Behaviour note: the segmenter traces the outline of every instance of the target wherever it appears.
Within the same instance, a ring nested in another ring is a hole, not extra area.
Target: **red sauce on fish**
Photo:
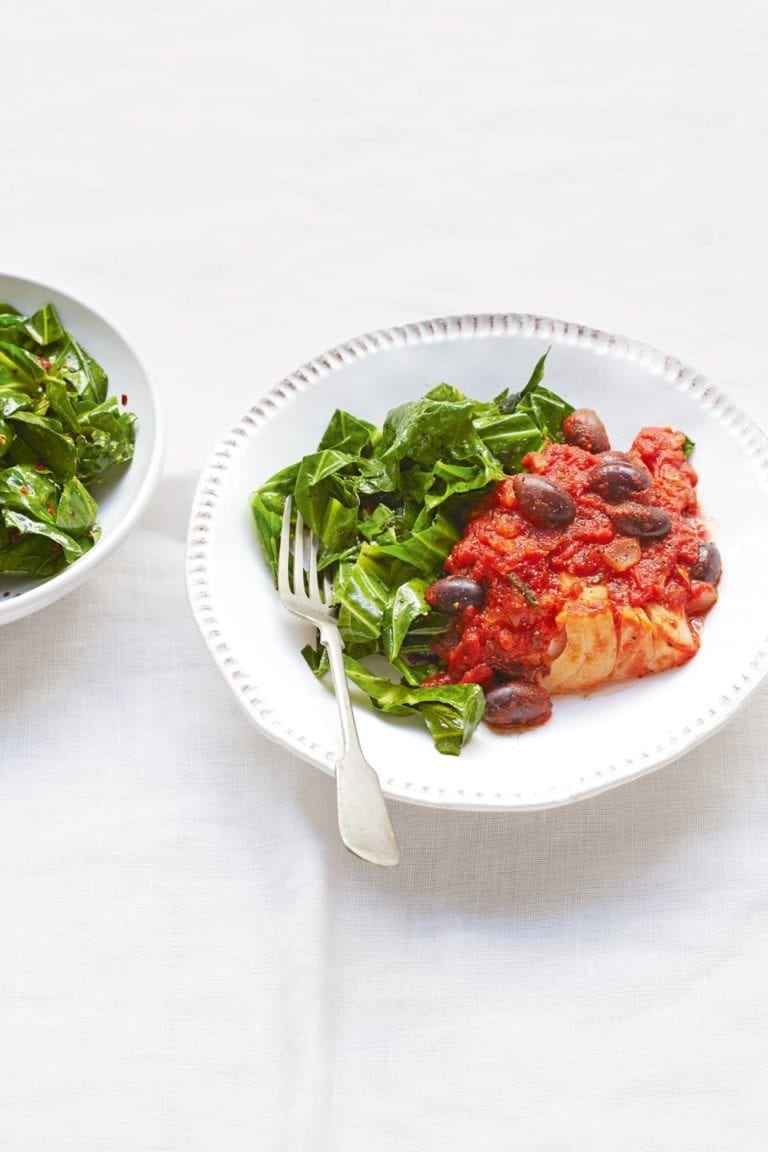
[[[462,537],[445,561],[445,574],[468,577],[482,585],[486,593],[483,607],[467,606],[458,616],[435,650],[446,668],[426,683],[477,683],[487,688],[510,679],[537,681],[545,676],[553,660],[552,645],[559,631],[556,618],[568,595],[578,596],[586,583],[603,585],[615,614],[621,605],[640,607],[653,603],[694,616],[715,601],[711,585],[690,575],[709,533],[699,516],[696,492],[697,475],[684,453],[685,435],[667,428],[643,428],[632,444],[627,459],[650,472],[650,485],[632,498],[632,504],[664,509],[672,521],[669,531],[660,539],[639,539],[617,529],[613,518],[624,505],[607,501],[590,487],[590,472],[608,458],[569,444],[550,443],[541,451],[527,455],[521,463],[528,472],[555,482],[575,501],[576,517],[564,527],[538,527],[521,513],[513,477],[503,480],[473,510]]]

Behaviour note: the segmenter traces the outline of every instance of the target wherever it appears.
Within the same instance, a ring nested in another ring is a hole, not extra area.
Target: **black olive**
[[[510,681],[487,692],[484,720],[493,727],[523,727],[536,725],[548,719],[552,711],[552,701],[545,690],[528,682]]]
[[[568,416],[563,423],[563,435],[566,443],[576,446],[594,454],[610,449],[610,443],[606,429],[601,419],[594,410],[586,408],[577,409]]]
[[[632,498],[650,487],[651,483],[650,473],[644,468],[627,461],[615,459],[601,462],[588,473],[589,489],[610,503],[619,503]]]
[[[521,514],[534,525],[547,528],[562,527],[572,522],[576,514],[576,505],[570,494],[553,481],[541,476],[523,473],[513,477],[513,486]]]
[[[713,541],[708,541],[699,545],[698,557],[690,572],[692,578],[710,583],[714,585],[719,582],[722,572],[722,563],[719,549]]]
[[[457,614],[470,606],[480,608],[485,604],[486,593],[484,587],[476,581],[468,577],[458,576],[449,576],[440,579],[431,585],[427,594],[428,601],[437,611],[450,614]]]
[[[609,513],[612,522],[617,531],[622,535],[635,537],[641,540],[659,539],[667,535],[671,529],[672,523],[671,516],[664,510],[654,506],[635,503],[628,503],[623,506],[614,510]]]

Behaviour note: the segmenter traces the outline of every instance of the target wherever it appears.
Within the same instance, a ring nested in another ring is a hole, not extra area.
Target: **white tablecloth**
[[[5,1152],[627,1152],[762,1152],[768,1138],[768,787],[765,768],[768,695],[761,689],[731,726],[673,766],[632,785],[566,809],[527,815],[460,815],[392,805],[403,865],[383,873],[350,858],[335,839],[332,781],[272,745],[248,724],[207,656],[185,604],[183,541],[195,474],[216,438],[250,402],[305,358],[361,330],[455,310],[521,309],[579,320],[654,343],[709,372],[762,423],[768,423],[763,344],[768,19],[763,5],[616,4],[388,3],[139,3],[119,11],[93,1],[42,2],[3,11],[3,169],[0,181],[0,265],[73,291],[106,313],[132,340],[160,389],[171,428],[167,475],[139,531],[85,586],[41,614],[6,627],[0,785],[0,1148]]]

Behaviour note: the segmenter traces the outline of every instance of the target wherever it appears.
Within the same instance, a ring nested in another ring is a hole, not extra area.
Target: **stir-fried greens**
[[[339,409],[333,415],[316,451],[274,475],[252,495],[252,509],[262,548],[275,580],[283,504],[289,495],[320,542],[319,567],[330,575],[345,652],[346,672],[380,710],[395,715],[419,715],[429,728],[439,752],[457,755],[484,713],[484,691],[476,684],[421,686],[439,667],[432,653],[432,641],[447,628],[448,619],[430,608],[423,596],[428,586],[440,576],[444,560],[460,536],[466,511],[495,483],[519,469],[523,456],[544,446],[545,440],[562,440],[562,424],[573,408],[541,385],[546,355],[538,361],[528,385],[515,395],[506,390],[489,402],[472,400],[448,384],[440,384],[421,398],[389,411],[382,429]],[[362,660],[375,654],[386,658],[399,683],[373,672]],[[328,669],[323,648],[305,648],[304,657],[318,676]]]
[[[107,394],[108,384],[106,373],[62,326],[54,306],[47,304],[32,315],[22,315],[11,304],[0,302],[0,574],[49,577],[81,557],[98,540],[97,503],[89,489],[112,467],[132,460],[135,436],[135,417]]]

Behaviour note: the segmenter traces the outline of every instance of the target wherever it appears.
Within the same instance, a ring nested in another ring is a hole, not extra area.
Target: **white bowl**
[[[768,495],[768,445],[761,431],[716,388],[693,370],[645,345],[579,326],[527,315],[452,316],[358,337],[301,367],[251,408],[220,443],[201,475],[191,519],[188,546],[188,589],[193,612],[213,657],[246,714],[267,735],[327,772],[332,772],[340,741],[335,702],[330,690],[313,678],[299,653],[314,631],[282,610],[260,551],[249,509],[249,494],[275,471],[313,450],[334,408],[342,407],[379,424],[389,408],[417,397],[437,382],[448,381],[474,397],[489,398],[505,387],[520,388],[546,346],[552,345],[544,383],[576,406],[594,407],[605,420],[614,447],[626,448],[642,425],[669,425],[684,430],[697,443],[692,461],[700,474],[699,500],[723,555],[724,571],[719,602],[705,621],[700,653],[682,668],[583,696],[556,697],[552,721],[523,735],[501,735],[481,726],[458,758],[440,756],[420,724],[382,715],[361,702],[357,711],[362,743],[389,796],[416,803],[470,810],[531,809],[567,803],[647,773],[681,755],[733,717],[768,669],[768,535],[764,527]]]
[[[93,489],[99,508],[98,521],[102,529],[101,539],[83,557],[54,576],[44,579],[4,577],[0,579],[0,624],[6,624],[48,606],[82,583],[123,541],[139,519],[155,491],[162,472],[164,441],[163,423],[155,393],[135,354],[124,339],[108,322],[86,305],[47,285],[9,275],[0,275],[0,298],[25,313],[30,313],[46,303],[54,303],[64,325],[85,349],[107,371],[110,395],[127,396],[127,408],[137,415],[135,455],[129,466],[116,470],[115,475]]]

